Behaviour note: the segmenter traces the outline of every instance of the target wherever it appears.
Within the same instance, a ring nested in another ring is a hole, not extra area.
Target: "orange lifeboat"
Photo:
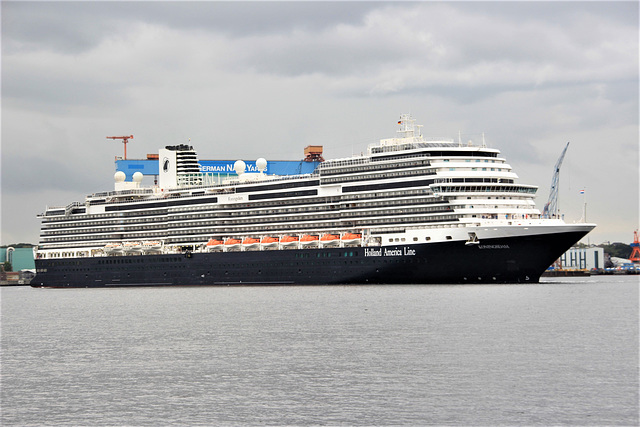
[[[242,242],[242,246],[246,249],[254,249],[259,247],[260,242],[261,241],[257,238],[246,237]]]
[[[142,250],[142,244],[139,242],[133,241],[129,241],[131,242],[123,242],[123,246],[124,252],[132,253],[137,252],[141,252]]]
[[[229,238],[224,242],[224,246],[226,250],[231,250],[240,248],[242,243],[240,239],[230,238]]]
[[[224,241],[219,239],[214,239],[212,238],[207,242],[206,247],[208,251],[215,251],[220,250],[222,249],[224,245]]]
[[[349,245],[356,245],[361,243],[362,235],[359,233],[345,233],[342,237],[341,239],[344,244]]]
[[[334,246],[338,246],[340,239],[339,235],[331,234],[324,234],[320,239],[320,241],[324,247]]]
[[[147,254],[152,253],[157,253],[162,251],[162,243],[159,241],[143,241],[142,244],[142,251]]]
[[[310,247],[317,246],[319,241],[319,239],[318,235],[304,235],[300,240],[300,245],[306,247]]]
[[[269,236],[264,236],[266,237],[263,237],[260,243],[263,248],[274,248],[278,246],[279,240],[278,238]]]
[[[123,247],[121,243],[117,242],[113,243],[108,243],[104,248],[104,252],[107,254],[121,254],[123,251]]]
[[[297,247],[299,241],[299,237],[297,236],[290,236],[289,235],[281,237],[280,241],[280,245],[285,248],[289,247],[289,248],[293,247]]]

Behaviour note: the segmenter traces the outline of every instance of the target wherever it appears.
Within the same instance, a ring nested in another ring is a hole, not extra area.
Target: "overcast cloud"
[[[395,135],[398,114],[409,112],[423,125],[425,135],[480,140],[483,132],[489,145],[500,149],[523,183],[538,185],[538,208],[546,203],[554,165],[567,141],[572,141],[562,169],[560,207],[568,223],[581,219],[584,198],[578,192],[586,188],[587,219],[599,225],[590,235],[591,243],[610,241],[630,242],[638,225],[639,112],[638,107],[638,2],[230,2],[1,2],[2,23],[2,243],[38,242],[39,222],[36,216],[48,205],[64,205],[113,186],[114,156],[122,154],[122,144],[104,138],[110,135],[135,135],[128,147],[129,158],[142,158],[165,145],[191,141],[202,159],[301,159],[305,145],[324,145],[325,158],[343,157],[365,151],[368,144]]]

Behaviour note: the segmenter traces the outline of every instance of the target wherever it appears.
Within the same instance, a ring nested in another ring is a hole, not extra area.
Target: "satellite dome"
[[[235,172],[239,175],[243,174],[245,171],[246,166],[245,162],[241,160],[237,160],[234,164],[234,168]]]
[[[257,169],[261,172],[263,172],[265,171],[267,167],[267,163],[266,159],[262,158],[258,158],[256,161],[256,165]]]
[[[143,174],[140,172],[138,171],[133,174],[133,181],[137,183],[139,183],[141,182],[143,178]]]
[[[114,175],[115,182],[119,183],[124,181],[126,177],[125,173],[121,171],[117,171]]]

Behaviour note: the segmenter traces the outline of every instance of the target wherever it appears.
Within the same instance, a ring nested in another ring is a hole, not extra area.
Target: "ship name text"
[[[415,256],[417,250],[406,247],[401,248],[403,249],[395,248],[365,248],[365,257],[380,257],[384,256],[388,257],[399,256]]]

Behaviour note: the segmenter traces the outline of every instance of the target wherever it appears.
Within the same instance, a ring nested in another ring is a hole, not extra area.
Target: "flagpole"
[[[583,189],[579,191],[581,192],[579,193],[583,195],[583,211],[581,220],[582,224],[587,222],[587,212],[586,191],[586,187],[583,187]],[[590,246],[590,240],[588,235],[587,238],[587,246]]]
[[[587,222],[586,213],[586,206],[587,208],[586,199],[586,192],[584,187],[581,191],[580,189],[580,194],[583,195],[583,205],[582,214],[580,222],[585,223]]]
[[[583,210],[584,221],[586,224],[587,220],[587,209],[586,192],[586,188],[582,190],[583,194],[583,201],[584,205]]]

